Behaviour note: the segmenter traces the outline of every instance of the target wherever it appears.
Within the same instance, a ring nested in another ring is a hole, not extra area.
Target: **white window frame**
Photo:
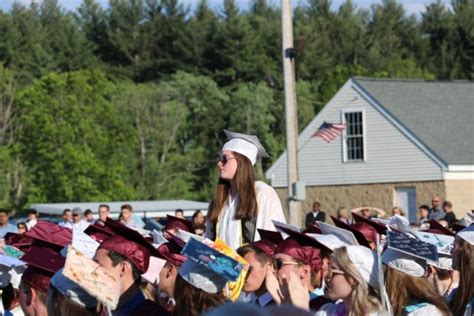
[[[349,160],[347,153],[347,146],[346,142],[347,138],[347,129],[345,129],[341,138],[342,146],[341,145],[342,151],[342,158],[344,163],[356,163],[367,162],[367,134],[365,109],[361,108],[350,108],[346,109],[341,109],[341,122],[347,126],[345,115],[346,113],[350,113],[361,112],[362,114],[362,127],[363,131],[362,135],[363,139],[363,154],[364,158],[361,160]]]

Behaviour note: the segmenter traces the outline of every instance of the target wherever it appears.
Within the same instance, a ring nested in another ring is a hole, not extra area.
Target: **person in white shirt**
[[[63,221],[58,223],[60,226],[72,229],[73,228],[72,219],[72,211],[69,209],[65,209],[63,212]]]
[[[84,215],[82,209],[78,207],[77,207],[72,210],[73,223],[73,227],[74,229],[78,229],[82,231],[84,231],[90,224],[84,219]]]
[[[28,218],[26,224],[29,231],[33,226],[37,224],[38,213],[37,210],[33,209],[29,209],[28,212]]]
[[[230,140],[226,142],[219,153],[217,164],[220,175],[213,199],[210,204],[208,214],[208,224],[206,228],[206,237],[213,240],[218,237],[235,250],[244,244],[259,240],[258,228],[275,231],[272,220],[286,222],[278,195],[274,189],[266,183],[256,180],[254,166],[258,157],[268,157],[267,153],[256,136],[237,133],[224,130]]]

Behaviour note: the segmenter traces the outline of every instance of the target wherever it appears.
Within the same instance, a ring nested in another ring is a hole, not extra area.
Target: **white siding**
[[[308,186],[319,185],[328,185],[397,182],[443,180],[443,169],[413,142],[408,138],[388,119],[357,92],[352,86],[350,79],[299,136],[300,145],[299,158],[300,177]],[[343,138],[339,137],[329,144],[318,138],[309,137],[324,121],[335,123],[341,122],[341,112],[351,110],[364,112],[365,125],[366,129],[364,143],[366,156],[364,162],[343,162]],[[266,173],[274,187],[285,187],[287,180],[286,151]]]

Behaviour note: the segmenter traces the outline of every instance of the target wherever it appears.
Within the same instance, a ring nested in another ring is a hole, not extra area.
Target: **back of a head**
[[[57,290],[54,286],[50,286],[48,293],[47,306],[48,316],[92,316],[99,315],[99,313],[78,304],[73,301],[65,296]]]

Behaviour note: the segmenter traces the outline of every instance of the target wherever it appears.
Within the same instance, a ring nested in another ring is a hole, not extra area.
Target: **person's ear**
[[[171,277],[177,273],[177,269],[173,266],[175,265],[169,264],[167,267],[166,274],[166,278],[170,278]]]
[[[36,293],[33,288],[29,288],[29,290],[25,292],[26,298],[26,305],[29,306],[30,306],[35,299],[36,297]]]

